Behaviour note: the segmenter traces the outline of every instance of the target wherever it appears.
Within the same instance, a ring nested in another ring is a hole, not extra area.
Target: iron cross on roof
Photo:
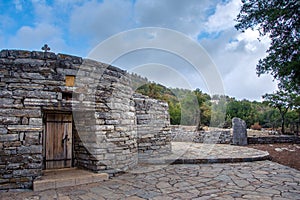
[[[50,51],[50,47],[46,44],[44,44],[44,46],[40,49],[44,50],[45,54],[47,51]]]

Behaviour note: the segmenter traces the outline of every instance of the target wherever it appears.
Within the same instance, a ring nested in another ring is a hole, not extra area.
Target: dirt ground
[[[283,143],[281,144],[252,144],[247,147],[249,147],[261,150],[268,151],[271,157],[271,160],[278,163],[294,168],[300,170],[300,144],[289,144]]]

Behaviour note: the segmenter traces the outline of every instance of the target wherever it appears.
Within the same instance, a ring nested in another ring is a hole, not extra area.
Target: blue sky
[[[270,41],[267,37],[261,38],[261,42],[257,41],[258,33],[250,30],[243,33],[239,32],[234,28],[235,18],[239,11],[241,5],[240,0],[191,0],[187,1],[177,0],[90,0],[54,0],[50,1],[36,0],[13,0],[9,1],[0,1],[0,49],[16,49],[39,50],[46,43],[51,47],[51,51],[58,53],[66,53],[86,57],[93,48],[108,38],[118,33],[136,28],[151,27],[157,27],[166,28],[180,32],[203,47],[217,67],[222,79],[226,94],[241,99],[245,98],[253,100],[260,100],[263,94],[276,90],[276,85],[272,80],[272,76],[264,75],[258,78],[255,71],[256,65],[259,59],[264,57]],[[142,73],[148,71],[144,75],[149,76],[149,70],[142,70],[135,67],[129,61],[133,57],[143,59],[136,63],[143,64],[145,69],[152,60],[159,62],[164,59],[169,59],[169,63],[162,63],[169,69],[176,65],[171,60],[177,60],[159,53],[154,54],[162,60],[152,59],[144,59],[153,56],[150,51],[144,51],[142,55],[129,55],[128,59],[121,59],[116,65],[127,70]],[[192,89],[197,88],[207,92],[202,79],[198,77],[182,62],[181,68],[176,71],[187,81]],[[159,71],[153,72],[152,78],[169,86],[180,87],[180,83],[175,83],[174,78],[164,70]]]

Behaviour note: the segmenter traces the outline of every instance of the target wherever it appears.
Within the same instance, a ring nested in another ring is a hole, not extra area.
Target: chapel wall
[[[135,94],[134,97],[136,112],[137,123],[138,145],[139,161],[142,162],[146,159],[168,154],[171,152],[171,140],[170,121],[170,117],[168,111],[168,104],[165,102],[150,98],[146,96],[139,94]]]
[[[44,116],[48,113],[63,112],[73,114],[74,158],[74,166],[98,172],[104,172],[113,173],[126,170],[136,165],[137,161],[137,140],[135,110],[130,81],[125,71],[106,64],[69,55],[46,52],[15,50],[1,50],[0,55],[0,189],[23,188],[30,188],[34,179],[42,175],[44,167],[43,136],[45,129]]]

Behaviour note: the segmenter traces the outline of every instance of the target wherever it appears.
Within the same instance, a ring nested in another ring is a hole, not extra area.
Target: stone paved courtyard
[[[183,142],[171,142],[172,148],[172,153],[164,156],[162,155],[155,158],[148,158],[145,160],[139,160],[140,163],[163,164],[167,163],[188,164],[218,163],[244,162],[257,161],[261,160],[265,160],[269,158],[269,154],[268,152],[246,147],[240,146],[231,145],[223,144],[207,144],[203,143]]]
[[[55,190],[48,190],[41,192],[25,191],[27,192],[4,192],[0,193],[2,199],[59,199],[63,200],[74,199],[90,200],[105,199],[261,199],[300,199],[300,171],[269,161],[257,161],[255,162],[232,163],[222,164],[200,164],[196,165],[192,164],[176,165],[159,165],[140,166],[137,170],[113,177],[108,181],[73,187],[68,187]]]

